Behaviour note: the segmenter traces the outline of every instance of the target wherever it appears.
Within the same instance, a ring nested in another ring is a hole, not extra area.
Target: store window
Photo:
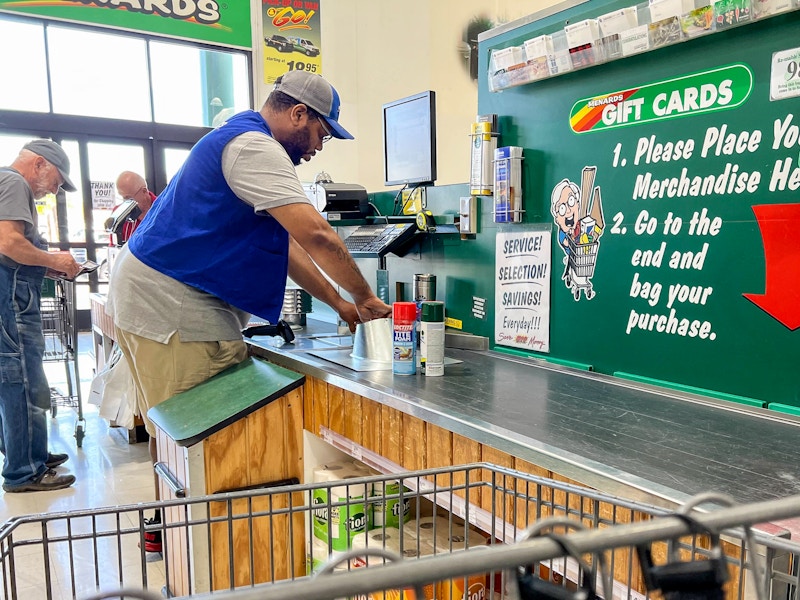
[[[144,121],[151,121],[151,116],[146,46],[144,39],[114,34],[98,33],[75,28],[49,26],[47,30],[53,109],[55,113]]]
[[[36,112],[49,112],[49,105],[44,30],[43,25],[22,22],[15,20],[0,20],[0,54],[3,58],[0,62],[0,79],[3,83],[0,87],[0,109],[21,110]]]
[[[45,197],[37,203],[41,233],[49,240],[51,250],[67,250],[101,264],[99,271],[77,279],[78,326],[89,328],[89,292],[105,292],[113,254],[104,225],[114,204],[120,200],[110,185],[123,169],[141,172],[153,192],[160,193],[182,165],[191,148],[214,124],[231,113],[251,108],[251,53],[241,50],[229,50],[144,34],[4,14],[0,15],[0,57],[0,119],[0,166],[11,164],[24,144],[34,138],[50,138],[61,144],[71,161],[70,175],[78,190]]]
[[[194,127],[211,127],[230,114],[251,108],[251,94],[249,57],[247,52],[209,49],[196,44],[161,40],[142,35],[100,31],[90,28],[38,22],[0,16],[0,56],[6,57],[0,64],[0,80],[12,84],[0,86],[0,109],[38,112]],[[24,48],[24,61],[10,58],[19,55]]]
[[[189,154],[189,149],[181,148],[166,148],[164,151],[164,161],[167,181],[170,181],[182,166]]]
[[[250,108],[249,82],[247,60],[243,54],[211,50],[152,40],[150,46],[155,122],[194,126],[214,126],[217,115],[230,111],[237,112]]]

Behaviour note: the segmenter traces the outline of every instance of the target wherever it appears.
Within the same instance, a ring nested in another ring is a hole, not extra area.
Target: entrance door
[[[91,259],[102,265],[98,272],[78,278],[76,306],[79,327],[83,330],[90,328],[90,292],[107,292],[110,261],[115,251],[109,247],[109,235],[105,228],[105,221],[110,217],[113,207],[122,200],[115,190],[116,179],[122,171],[128,170],[143,174],[152,192],[158,193],[181,166],[189,151],[190,143],[156,143],[151,139],[139,140],[64,133],[52,137],[63,147],[69,158],[71,167],[70,175],[77,188],[76,192],[68,193],[61,190],[57,196],[49,195],[37,202],[40,230],[50,244],[51,249],[71,250],[79,259]],[[32,135],[0,133],[0,165],[10,165],[24,144],[40,135]]]

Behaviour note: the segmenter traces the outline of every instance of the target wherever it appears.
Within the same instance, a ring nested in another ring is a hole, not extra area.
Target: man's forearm
[[[336,290],[320,271],[305,251],[293,239],[290,246],[289,269],[289,275],[293,281],[314,297],[324,302],[335,309],[342,299]]]
[[[24,265],[52,267],[51,255],[47,252],[39,249],[13,228],[4,227],[0,226],[0,237],[2,237],[0,244],[0,253],[20,264]]]
[[[338,285],[349,293],[356,302],[370,298],[374,294],[342,241],[335,232],[314,208],[307,204],[290,204],[269,211],[287,230],[292,238],[299,244],[318,267]]]

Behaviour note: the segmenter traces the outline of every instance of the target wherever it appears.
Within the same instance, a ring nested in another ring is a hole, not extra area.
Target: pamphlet
[[[620,42],[622,49],[623,56],[629,56],[649,49],[649,37],[647,25],[642,25],[626,31],[620,35]]]
[[[673,16],[650,24],[648,25],[650,38],[649,40],[651,49],[674,43],[680,40],[682,35],[682,31],[680,22],[677,16]]]
[[[714,4],[714,8],[716,15],[716,25],[717,29],[723,29],[741,24],[751,20],[750,7],[750,0],[720,0]]]
[[[712,5],[708,5],[694,10],[681,16],[681,26],[684,33],[689,37],[694,37],[712,32],[714,28],[714,10]]]
[[[477,121],[472,124],[472,130],[470,186],[470,195],[491,195],[493,190],[492,171],[492,157],[497,144],[497,135],[493,128],[493,124],[497,119],[482,119],[480,115]]]
[[[54,270],[55,269],[48,268],[46,272],[46,277],[53,279],[72,281],[76,278],[82,275],[94,272],[99,268],[99,264],[91,260],[87,260],[79,264],[81,268],[74,278],[68,278],[65,273]]]

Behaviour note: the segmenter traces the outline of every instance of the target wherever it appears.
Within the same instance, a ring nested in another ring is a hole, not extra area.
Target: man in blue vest
[[[151,457],[156,461],[155,428],[146,415],[149,408],[202,382],[247,357],[241,332],[252,314],[276,324],[282,308],[287,275],[302,288],[331,307],[350,325],[389,315],[392,309],[377,298],[337,234],[307,199],[294,167],[312,158],[330,138],[354,139],[338,122],[340,100],[337,92],[323,77],[303,71],[291,71],[280,77],[262,109],[236,114],[199,141],[117,258],[110,285],[107,312],[113,316],[118,340],[132,371],[139,398],[139,408],[150,436]],[[342,298],[320,269],[351,296],[352,302]],[[145,550],[159,551],[155,541]]]

